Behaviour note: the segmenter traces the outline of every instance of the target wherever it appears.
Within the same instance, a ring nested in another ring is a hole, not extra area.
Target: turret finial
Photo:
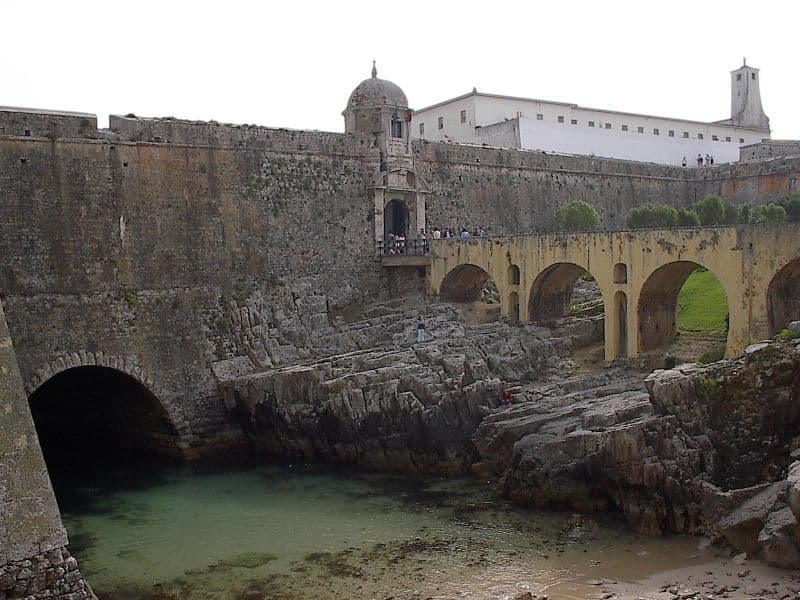
[[[746,57],[744,57],[743,60],[743,66],[747,66],[746,63]]]
[[[376,78],[377,76],[376,62],[377,61],[373,60],[372,73],[372,78]]]

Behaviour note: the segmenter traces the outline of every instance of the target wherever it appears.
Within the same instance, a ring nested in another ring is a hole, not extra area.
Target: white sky
[[[761,70],[762,101],[776,139],[800,139],[800,97],[797,33],[800,3],[796,0],[555,1],[411,1],[405,2],[276,0],[272,2],[139,0],[71,1],[0,0],[0,105],[94,112],[106,126],[108,113],[164,116],[304,129],[343,131],[342,111],[353,88],[370,74],[372,58],[377,59],[379,76],[402,86],[413,108],[420,108],[472,90],[576,103],[582,106],[706,121],[730,117],[730,71],[740,66],[742,59]]]

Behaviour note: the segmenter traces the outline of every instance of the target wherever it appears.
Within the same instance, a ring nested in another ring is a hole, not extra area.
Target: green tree
[[[655,205],[651,203],[646,203],[644,205],[631,209],[626,220],[628,227],[633,228],[666,228],[675,227],[677,220],[677,210],[671,206],[663,205]]]
[[[680,227],[691,227],[700,225],[700,221],[697,214],[694,210],[683,208],[677,209],[677,215],[676,224]]]
[[[724,210],[723,218],[722,223],[726,225],[732,225],[738,223],[738,211],[736,207],[727,200],[723,200]]]
[[[699,218],[700,222],[703,226],[715,226],[723,223],[725,216],[725,201],[717,195],[710,195],[701,200],[696,203],[694,208]]]
[[[782,199],[779,203],[784,209],[786,214],[786,220],[795,222],[800,221],[800,192],[793,192]]]
[[[782,222],[786,220],[787,215],[784,207],[773,203],[771,203],[764,206],[757,207],[755,211],[755,223],[762,224]]]
[[[753,205],[746,203],[740,206],[737,213],[737,223],[746,224],[751,224],[755,222],[755,217]]]
[[[589,204],[583,201],[571,201],[558,209],[555,213],[553,223],[555,229],[565,231],[581,231],[595,228],[599,223],[600,219],[596,210]]]

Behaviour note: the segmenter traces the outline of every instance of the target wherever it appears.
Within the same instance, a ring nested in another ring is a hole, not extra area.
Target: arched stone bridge
[[[605,308],[605,360],[626,356],[633,357],[670,341],[675,336],[677,295],[689,274],[701,265],[716,275],[728,298],[729,318],[726,356],[738,356],[749,344],[772,336],[791,320],[800,319],[800,223],[778,225],[544,234],[432,241],[430,291],[448,300],[465,301],[477,298],[487,279],[492,278],[501,294],[501,315],[527,323],[548,323],[567,314],[572,287],[585,270],[597,280]]]

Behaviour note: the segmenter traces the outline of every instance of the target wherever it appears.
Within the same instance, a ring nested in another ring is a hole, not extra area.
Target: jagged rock
[[[789,485],[788,490],[788,501],[792,511],[796,518],[800,519],[800,461],[796,461],[790,466],[787,477],[787,481]]]
[[[487,415],[472,438],[479,455],[472,472],[502,477],[502,491],[516,502],[589,511],[617,507],[635,530],[651,533],[673,531],[708,535],[782,566],[794,565],[799,554],[797,512],[800,503],[800,462],[796,462],[800,438],[800,351],[792,343],[770,343],[743,357],[703,367],[685,365],[651,374],[645,382],[649,394],[637,390],[638,382],[613,374],[582,375],[523,393],[514,407]]]
[[[769,564],[780,567],[795,569],[800,568],[800,547],[798,547],[800,529],[796,518],[791,509],[786,505],[770,513],[764,526],[758,536],[758,542],[762,555]]]
[[[363,320],[339,324],[324,347],[336,352],[288,367],[273,369],[219,382],[228,406],[240,414],[248,434],[256,447],[275,454],[334,459],[385,469],[464,475],[475,457],[469,439],[484,416],[496,407],[501,393],[501,381],[528,381],[548,377],[553,369],[565,370],[561,357],[567,350],[562,340],[550,338],[546,330],[497,322],[466,328],[459,312],[446,304],[432,304],[423,309],[432,340],[415,345],[416,312],[390,306],[376,307]],[[321,298],[305,303],[311,312],[322,308]],[[355,343],[368,347],[351,349]]]
[[[719,534],[732,546],[749,553],[756,553],[759,549],[759,535],[778,500],[779,495],[786,492],[786,482],[780,482],[767,487],[737,508],[731,513],[720,520],[717,526]]]

